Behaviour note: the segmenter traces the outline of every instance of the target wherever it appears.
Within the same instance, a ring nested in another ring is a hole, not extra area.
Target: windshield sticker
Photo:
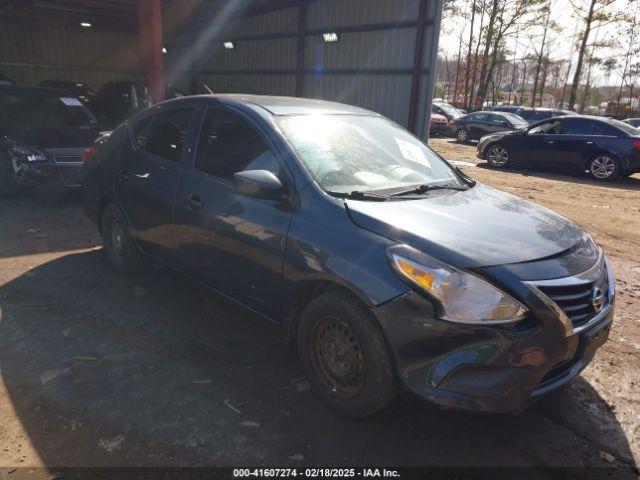
[[[82,106],[82,104],[77,98],[69,97],[60,97],[60,100],[67,106]]]
[[[413,162],[431,167],[429,159],[425,155],[423,151],[420,147],[400,138],[394,137],[395,140],[401,153],[404,158]]]

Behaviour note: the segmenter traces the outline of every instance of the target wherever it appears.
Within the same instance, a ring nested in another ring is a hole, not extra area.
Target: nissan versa
[[[117,271],[128,274],[142,269],[151,257],[233,299],[271,321],[285,326],[316,394],[329,406],[346,415],[365,416],[384,408],[402,388],[444,407],[496,412],[515,412],[576,376],[589,363],[608,335],[614,311],[614,278],[605,255],[588,234],[568,220],[544,208],[476,182],[448,164],[405,129],[378,114],[350,106],[316,100],[240,95],[186,97],[161,103],[136,115],[94,146],[83,169],[85,212],[97,222],[109,261]]]

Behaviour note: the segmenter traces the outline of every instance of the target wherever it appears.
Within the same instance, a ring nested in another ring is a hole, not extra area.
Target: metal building
[[[44,80],[79,80],[97,88],[107,80],[144,79],[152,88],[156,99],[163,98],[166,85],[177,85],[189,93],[201,92],[205,84],[215,92],[253,93],[301,96],[335,100],[365,107],[384,114],[426,137],[434,81],[442,0],[33,0],[4,0],[0,5],[0,73],[22,84],[37,84]]]

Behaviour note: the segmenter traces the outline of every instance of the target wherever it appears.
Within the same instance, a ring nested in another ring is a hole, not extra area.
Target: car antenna
[[[214,93],[209,87],[206,83],[203,83],[203,87],[208,91],[208,93],[213,95]]]

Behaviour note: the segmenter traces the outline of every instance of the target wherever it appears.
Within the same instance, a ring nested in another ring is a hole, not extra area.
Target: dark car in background
[[[68,91],[75,97],[79,99],[85,106],[90,106],[95,97],[96,93],[91,87],[81,82],[48,80],[42,82],[39,86],[59,89]]]
[[[510,112],[519,116],[525,120],[530,124],[553,117],[571,115],[576,115],[576,113],[568,110],[554,109],[550,108],[536,107],[497,106],[492,108],[492,111]]]
[[[450,132],[449,123],[446,117],[440,114],[432,113],[429,120],[429,129],[430,135],[436,136],[439,135],[445,135]]]
[[[486,135],[498,132],[516,130],[526,127],[528,123],[520,117],[512,113],[506,112],[499,112],[481,111],[468,114],[459,118],[450,123],[450,127],[458,141],[463,143],[473,140],[477,140]]]
[[[80,101],[65,90],[37,87],[0,86],[0,196],[14,194],[22,185],[32,185],[78,187],[80,183],[78,175],[82,164],[83,151],[91,145],[98,135],[97,120]]]
[[[366,416],[388,405],[400,387],[444,407],[497,412],[517,411],[578,375],[606,340],[614,317],[615,281],[606,257],[586,232],[557,214],[509,194],[477,183],[450,165],[402,127],[373,112],[341,104],[315,100],[247,95],[191,96],[158,104],[130,119],[99,144],[84,165],[84,207],[101,232],[106,256],[116,271],[127,274],[141,270],[151,256],[283,327],[297,350],[315,394],[333,409],[351,416]]]
[[[113,128],[130,116],[139,111],[149,106],[149,101],[148,90],[145,85],[131,81],[109,81],[100,88],[94,97],[90,105],[91,110],[95,113],[104,129],[109,129]]]
[[[478,157],[486,160],[492,167],[501,168],[522,165],[549,167],[570,171],[581,172],[587,171],[595,178],[601,180],[610,180],[620,176],[627,176],[640,171],[640,130],[617,120],[591,116],[565,116],[546,120],[519,131],[494,134],[483,137],[478,145]]]
[[[450,122],[459,118],[466,114],[466,113],[459,109],[448,103],[440,101],[434,101],[432,104],[432,113],[438,114],[444,116]]]
[[[628,124],[636,128],[640,128],[640,118],[631,118],[623,120],[623,122]]]

